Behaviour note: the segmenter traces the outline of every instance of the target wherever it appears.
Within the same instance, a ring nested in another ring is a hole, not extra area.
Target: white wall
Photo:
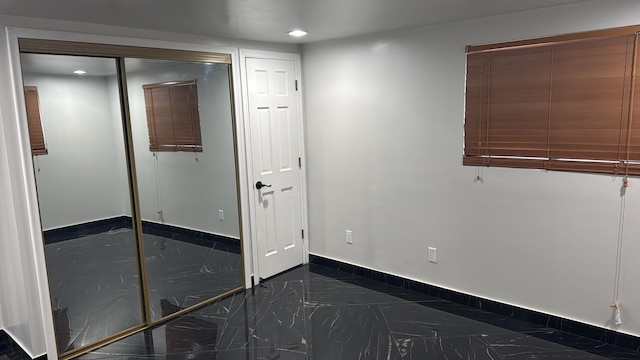
[[[0,312],[2,316],[2,322],[1,327],[23,344],[31,347],[31,339],[29,333],[29,327],[23,319],[27,304],[26,289],[18,283],[24,276],[22,269],[23,267],[20,256],[3,256],[0,266]],[[16,240],[16,220],[14,214],[13,200],[11,196],[2,197],[4,201],[0,201],[0,254],[21,254],[20,245]],[[3,170],[0,174],[0,190],[4,194],[10,194],[11,188],[11,181],[9,172]],[[6,148],[3,141],[0,147],[0,168],[7,169],[8,163]],[[0,137],[4,132],[0,126]]]
[[[14,243],[8,239],[12,234],[7,228],[11,221],[12,204],[8,201],[0,202],[0,253],[7,253],[6,244]],[[4,329],[5,325],[3,313],[9,309],[8,305],[3,305],[8,301],[8,297],[5,295],[7,287],[8,280],[6,275],[8,267],[4,263],[0,263],[0,329]],[[0,174],[0,193],[7,194],[11,189],[8,171],[2,171]],[[6,153],[6,149],[3,142],[0,146],[0,168],[5,170],[8,166]],[[3,126],[0,126],[0,138],[4,138]],[[2,116],[0,110],[0,124],[1,124]]]
[[[4,87],[0,94],[0,136],[3,140],[0,146],[0,210],[0,302],[4,330],[30,354],[36,356],[45,353],[45,328],[52,330],[52,316],[44,317],[45,313],[51,314],[50,303],[41,301],[48,298],[48,290],[41,280],[45,274],[44,269],[44,257],[41,244],[34,238],[34,226],[38,225],[32,220],[37,217],[37,210],[32,207],[36,200],[33,173],[24,160],[30,150],[19,134],[28,134],[26,124],[15,121],[16,117],[12,83],[13,78],[9,60],[8,44],[0,41],[0,53],[5,58],[0,67],[0,83]],[[6,34],[4,28],[0,30],[0,36],[4,38]],[[55,339],[51,337],[51,344],[55,347]]]
[[[129,204],[129,195],[126,180],[126,170],[124,160],[118,157],[122,152],[124,145],[119,112],[112,115],[106,77],[49,75],[41,74],[24,74],[24,84],[38,87],[41,118],[47,143],[48,154],[36,157],[36,176],[42,224],[44,230],[124,215],[123,209]]]
[[[239,238],[239,227],[228,72],[225,65],[201,65],[181,64],[180,68],[175,67],[128,74],[128,86],[142,219],[156,222],[157,196],[159,194],[164,223]],[[118,92],[115,77],[69,76],[27,73],[23,76],[25,85],[38,86],[42,122],[47,142],[48,154],[36,157],[36,176],[42,224],[45,230],[102,219],[131,214]],[[173,80],[187,80],[196,79],[198,84],[203,152],[196,154],[181,152],[158,152],[158,179],[156,180],[153,154],[149,151],[148,131],[142,85]],[[224,221],[218,220],[218,209],[224,210]]]
[[[17,120],[25,117],[18,73],[19,65],[15,35],[74,41],[103,42],[137,46],[149,46],[206,51],[217,51],[222,48],[235,52],[240,47],[275,51],[298,52],[299,46],[288,44],[274,44],[221,39],[127,28],[0,15],[0,38],[7,40],[0,42],[0,95],[0,114],[2,130],[0,134],[0,184],[0,244],[0,267],[3,280],[0,284],[0,306],[2,310],[4,327],[30,354],[37,355],[47,353],[49,359],[57,359],[40,225],[39,220],[33,171],[28,144],[28,129]],[[245,237],[245,263],[249,263],[250,248]],[[246,223],[243,230],[248,233]]]
[[[36,158],[36,175],[42,223],[44,230],[96,220],[130,214],[124,148],[117,88],[114,77],[73,76],[24,74],[24,84],[38,87],[42,122],[47,141],[48,154]],[[159,192],[165,223],[239,238],[239,228],[228,73],[225,65],[211,65],[218,70],[205,73],[194,66],[168,70],[162,73],[151,72],[129,74],[128,80],[138,181],[142,215],[145,220],[156,221],[156,180],[153,156],[149,149],[144,97],[141,85],[172,80],[196,79],[199,86],[201,127],[204,145],[202,153],[197,154],[198,162],[193,153],[159,153],[158,171]],[[225,212],[224,221],[218,221],[218,208]]]
[[[320,255],[464,292],[612,329],[612,303],[621,207],[620,188],[623,180],[612,176],[495,168],[482,169],[484,182],[474,182],[476,167],[462,167],[465,69],[465,46],[595,29],[637,24],[640,2],[633,0],[597,0],[573,5],[305,45],[303,49],[308,176],[311,252]],[[640,180],[631,178],[627,198],[621,294],[623,324],[618,330],[640,336],[640,289],[635,285],[640,273],[640,225],[636,220],[640,214]],[[437,247],[439,264],[427,263],[428,246]],[[345,243],[345,229],[353,230],[353,246]]]
[[[173,62],[154,69],[146,69],[127,74],[127,84],[129,96],[133,139],[142,218],[149,221],[157,221],[156,210],[162,210],[164,222],[172,225],[239,238],[239,229],[236,178],[228,69],[227,65],[219,64],[206,65],[194,63],[179,63]],[[153,153],[149,150],[149,136],[142,85],[172,81],[195,80],[197,84],[203,153],[183,152],[158,152],[157,175],[156,177]],[[218,210],[224,210],[224,221],[218,220]]]

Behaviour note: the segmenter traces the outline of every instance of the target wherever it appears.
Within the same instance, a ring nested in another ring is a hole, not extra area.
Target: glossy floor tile
[[[26,354],[16,343],[12,341],[8,334],[2,330],[0,330],[0,360],[31,360],[31,357]]]
[[[106,232],[47,244],[45,250],[58,347],[63,352],[91,343],[142,323],[142,309],[135,243],[131,229],[115,229]],[[208,247],[167,237],[144,234],[144,248],[147,271],[148,296],[152,319],[157,319],[242,286],[243,282],[242,262],[239,252],[229,249],[230,245],[213,243]]]
[[[473,309],[418,293],[314,265],[306,265],[267,280],[253,289],[239,293],[156,327],[139,333],[84,355],[80,359],[220,359],[267,360],[402,359],[604,359],[640,359],[640,353],[495,314]]]

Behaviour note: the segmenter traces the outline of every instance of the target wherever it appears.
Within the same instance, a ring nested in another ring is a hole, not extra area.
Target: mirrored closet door
[[[237,288],[243,284],[239,237],[238,208],[231,106],[229,64],[127,58],[125,63],[129,104],[139,192],[151,319],[156,320],[215,296]]]
[[[45,252],[58,351],[64,353],[143,323],[136,241],[133,230],[123,130],[116,73],[116,59],[90,57],[32,54],[22,54],[23,79],[34,163],[35,174],[45,246]],[[74,74],[73,71],[86,71],[86,74]],[[35,140],[33,133],[43,134]]]
[[[31,143],[58,352],[63,359],[72,358],[124,336],[146,328],[244,288],[231,79],[230,57],[225,55],[62,42],[20,39],[21,59],[29,135]]]
[[[243,285],[243,272],[240,251],[238,211],[229,64],[177,61],[154,59],[126,58],[126,75],[139,194],[151,319],[156,320]]]

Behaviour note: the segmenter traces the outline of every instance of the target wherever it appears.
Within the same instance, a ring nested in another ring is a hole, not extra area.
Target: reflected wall
[[[126,58],[126,76],[142,219],[151,317],[155,320],[241,286],[243,282],[240,250],[239,229],[229,65],[223,64]],[[174,136],[166,136],[152,146],[152,136],[162,131]],[[195,144],[182,138],[194,135],[195,128]],[[186,123],[190,129],[181,132],[180,126]]]
[[[140,196],[141,216],[143,220],[164,223],[239,239],[238,207],[237,198],[230,90],[228,64],[212,64],[127,58],[126,62],[128,95]],[[149,133],[143,85],[169,83],[195,80],[198,98],[199,120],[202,144],[201,152],[184,151],[150,151],[149,146]],[[223,219],[219,219],[219,210],[223,210]]]
[[[119,109],[113,110],[110,100],[118,98],[118,92],[108,84],[116,69],[115,59],[80,57],[55,57],[50,55],[22,54],[22,60],[25,65],[23,76],[24,84],[37,92],[37,97],[27,98],[28,116],[33,116],[35,108],[45,134],[46,154],[34,155],[34,166],[45,245],[45,250],[58,352],[64,353],[143,323],[142,309],[136,247],[132,226],[126,162],[120,155],[124,152],[124,137]],[[71,61],[84,68],[100,66],[105,71],[91,76],[77,76],[28,66],[35,62],[53,61]]]
[[[34,147],[39,141],[33,130],[33,112],[37,110],[46,149],[43,153],[34,149],[33,157],[58,352],[68,358],[127,333],[149,326],[175,313],[243,288],[244,277],[241,250],[230,64],[128,58],[21,53],[24,86],[37,89],[36,105],[26,96],[31,142]],[[155,111],[158,127],[175,133],[178,142],[182,141],[180,118],[197,113],[199,144],[197,148],[164,150],[170,145],[161,140],[161,148],[151,146],[150,108]],[[185,82],[192,85],[189,93],[178,89],[174,97],[169,90],[153,100],[146,88]],[[75,69],[88,69],[84,74],[72,74]]]

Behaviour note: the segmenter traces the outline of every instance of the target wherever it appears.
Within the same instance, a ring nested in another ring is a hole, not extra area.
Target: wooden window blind
[[[29,133],[31,144],[32,155],[46,155],[48,152],[46,145],[44,133],[41,120],[39,104],[39,97],[37,87],[33,86],[25,86],[24,88],[26,108]]]
[[[574,37],[542,39],[538,42],[517,43],[512,46],[498,44],[494,47],[484,46],[467,48],[467,73],[464,151],[463,165],[475,165],[640,175],[640,90],[636,74],[638,65],[638,36],[635,27],[627,31],[603,32]]]
[[[145,99],[150,148],[151,151],[179,151],[202,152],[202,146],[198,105],[197,85],[195,80],[143,85]]]

